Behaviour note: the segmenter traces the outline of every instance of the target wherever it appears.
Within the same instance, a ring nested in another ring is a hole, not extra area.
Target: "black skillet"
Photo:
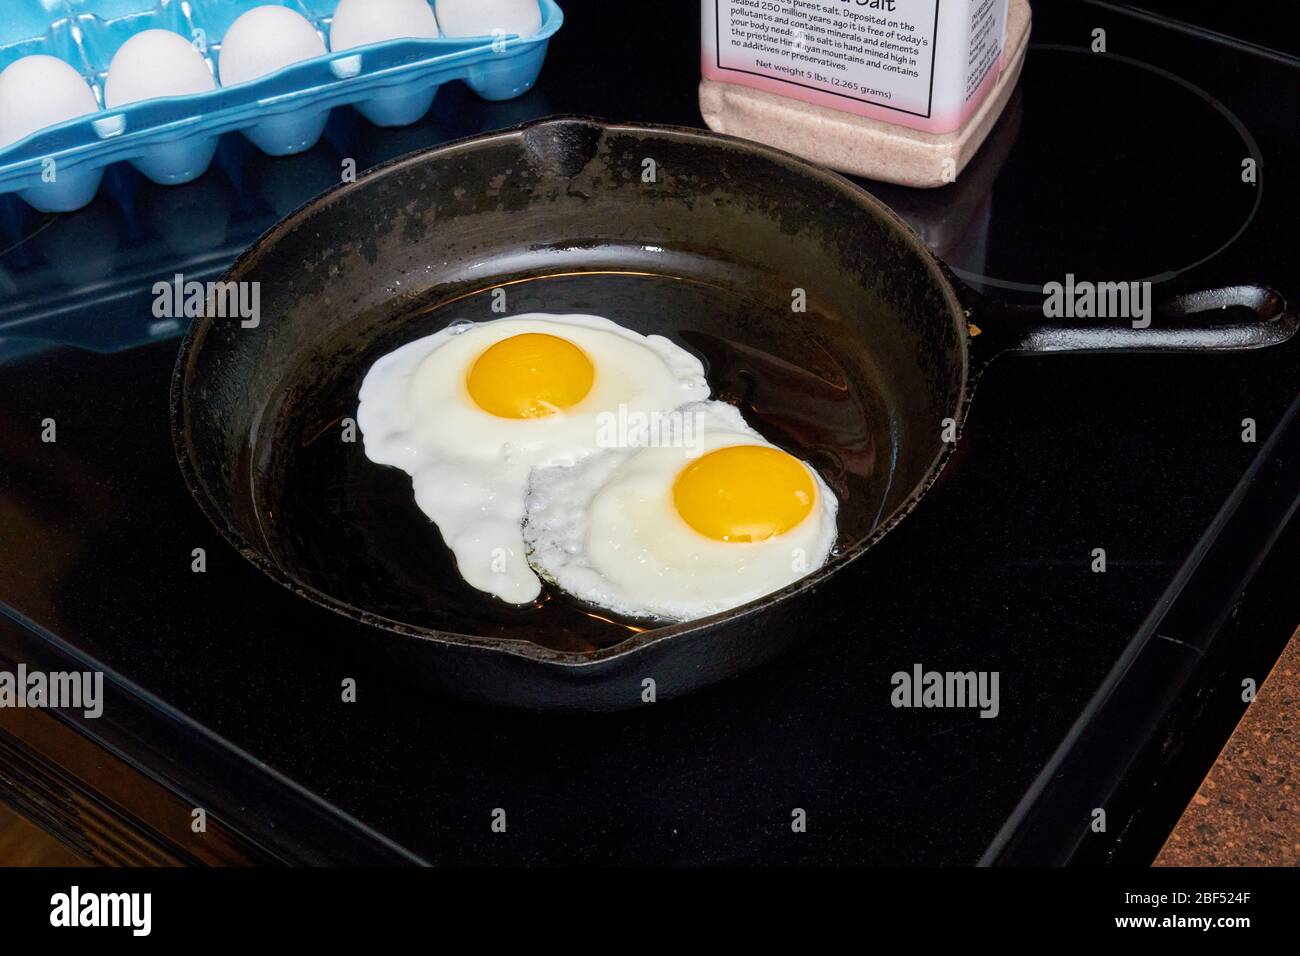
[[[660,701],[738,674],[809,638],[819,588],[880,539],[918,503],[949,457],[980,369],[1003,351],[1232,350],[1285,341],[1298,324],[1277,295],[1254,285],[1194,294],[1168,302],[1147,329],[1122,321],[1049,328],[1037,314],[978,301],[889,209],[847,180],[774,149],[691,129],[607,124],[561,117],[440,147],[391,162],[312,201],[270,230],[232,266],[226,281],[260,283],[260,323],[245,329],[237,318],[200,317],[182,344],[172,388],[173,433],[179,464],[194,497],[224,537],[268,576],[308,598],[371,626],[364,651],[419,681],[485,701],[550,709],[615,709],[638,705],[651,685]],[[494,289],[505,289],[506,311],[601,314],[644,333],[664,333],[705,359],[715,396],[737,404],[764,435],[816,466],[841,498],[838,552],[826,566],[796,584],[731,612],[662,628],[618,620],[548,590],[535,607],[511,608],[464,585],[434,526],[416,509],[406,474],[370,463],[347,429],[362,377],[376,357],[456,320],[496,318]],[[807,310],[793,310],[801,289]]]

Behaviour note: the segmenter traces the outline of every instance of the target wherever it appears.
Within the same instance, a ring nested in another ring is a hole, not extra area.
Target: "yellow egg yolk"
[[[594,366],[584,350],[565,339],[545,333],[523,333],[497,342],[482,353],[471,368],[466,380],[468,392],[477,405],[490,414],[505,418],[540,418],[577,404],[590,392],[595,376]]]
[[[682,518],[695,530],[706,537],[725,542],[758,542],[784,533],[803,521],[812,509],[817,494],[814,479],[805,465],[787,453],[771,446],[739,445],[721,448],[701,456],[680,470],[673,487],[674,506]]]

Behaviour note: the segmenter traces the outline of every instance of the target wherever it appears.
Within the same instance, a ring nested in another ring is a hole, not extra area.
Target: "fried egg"
[[[466,583],[508,602],[522,605],[538,598],[541,584],[525,558],[522,526],[529,473],[538,466],[572,466],[601,449],[600,433],[613,415],[664,412],[708,397],[709,389],[700,360],[660,335],[644,336],[597,316],[530,314],[478,323],[460,322],[395,350],[375,361],[362,382],[357,419],[369,460],[400,468],[411,475],[417,507],[438,527]]]
[[[738,409],[720,402],[702,402],[677,410],[650,447],[602,451],[574,465],[539,467],[532,472],[527,495],[524,537],[530,563],[543,577],[578,599],[632,618],[690,620],[736,607],[797,581],[826,562],[835,544],[838,500],[813,467],[768,442],[745,422]]]

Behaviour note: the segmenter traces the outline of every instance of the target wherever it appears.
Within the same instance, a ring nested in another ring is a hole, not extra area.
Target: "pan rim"
[[[923,474],[896,507],[868,535],[809,575],[744,605],[700,619],[648,628],[608,647],[585,651],[556,650],[525,640],[485,637],[413,625],[359,608],[296,579],[238,532],[213,500],[190,453],[186,388],[195,358],[214,322],[206,313],[192,320],[180,344],[169,388],[169,417],[173,449],[185,486],[211,525],[243,558],[276,583],[326,609],[373,628],[419,639],[433,645],[454,646],[536,662],[576,676],[598,671],[604,665],[727,622],[747,618],[819,586],[831,576],[848,567],[877,544],[914,510],[949,462],[957,441],[943,442]],[[948,304],[948,314],[953,324],[960,368],[957,407],[951,411],[959,440],[974,389],[967,315],[957,291],[956,281],[915,231],[886,204],[845,176],[768,145],[695,127],[626,121],[614,122],[580,114],[559,114],[405,153],[369,169],[352,182],[340,182],[308,200],[260,234],[222,274],[221,282],[233,281],[282,236],[355,187],[413,165],[497,141],[520,138],[539,128],[569,124],[595,126],[605,135],[612,133],[647,134],[707,143],[725,143],[811,176],[887,221],[925,267]]]

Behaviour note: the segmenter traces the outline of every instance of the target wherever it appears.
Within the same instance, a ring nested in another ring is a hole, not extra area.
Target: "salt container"
[[[702,0],[702,77],[699,94],[702,117],[716,131],[766,143],[843,172],[918,187],[935,187],[954,181],[982,143],[1011,96],[1023,64],[1032,20],[1028,0]]]

